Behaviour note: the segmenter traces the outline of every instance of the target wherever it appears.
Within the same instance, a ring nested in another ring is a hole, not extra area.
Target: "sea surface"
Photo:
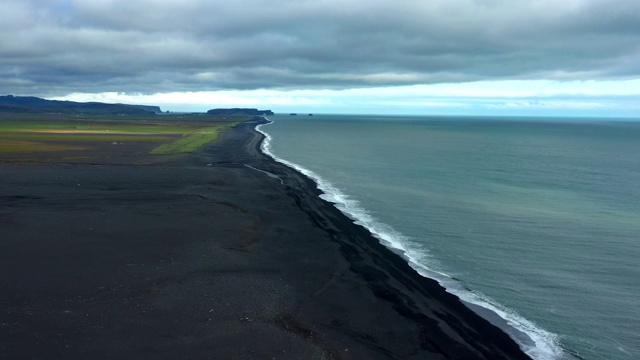
[[[273,123],[258,128],[268,136],[263,145],[264,151],[315,179],[327,199],[359,223],[369,228],[384,244],[399,251],[424,276],[434,278],[466,302],[490,309],[507,322],[500,325],[514,337],[525,351],[535,359],[594,359],[623,360],[640,359],[640,122],[629,121],[539,118],[407,117],[315,115],[309,116],[269,116]]]

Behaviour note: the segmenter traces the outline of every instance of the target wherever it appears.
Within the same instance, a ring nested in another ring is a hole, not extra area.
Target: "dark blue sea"
[[[438,281],[473,307],[479,305],[500,317],[486,315],[513,336],[534,359],[593,359],[628,360],[640,358],[640,121],[535,118],[316,116],[271,116],[272,123],[258,128],[268,136],[263,145],[264,151],[313,178],[324,192],[323,198],[332,202],[355,221],[367,227],[386,245],[401,253],[417,271]]]

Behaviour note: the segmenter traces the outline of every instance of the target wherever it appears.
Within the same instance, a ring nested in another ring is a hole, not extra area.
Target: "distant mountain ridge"
[[[275,115],[271,110],[260,110],[253,108],[219,108],[217,109],[212,109],[208,111],[207,110],[207,114],[212,115],[225,115],[229,116],[234,115],[251,115],[255,116],[268,115]]]
[[[27,113],[66,113],[89,114],[124,114],[133,115],[137,114],[141,115],[158,114],[163,112],[159,106],[114,104],[95,102],[89,102],[85,103],[69,101],[49,100],[36,97],[27,97],[8,95],[6,96],[0,96],[0,112]]]

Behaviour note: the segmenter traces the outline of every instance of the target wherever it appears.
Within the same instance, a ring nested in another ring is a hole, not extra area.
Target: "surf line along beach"
[[[183,158],[165,164],[138,166],[106,165],[7,165],[1,167],[0,216],[3,232],[0,247],[0,354],[9,358],[78,357],[105,358],[332,359],[529,359],[510,337],[469,309],[434,281],[421,276],[400,257],[379,243],[365,228],[355,224],[331,204],[319,198],[320,193],[313,180],[263,154],[259,148],[264,136],[254,128],[268,121],[258,116],[223,133],[219,140]]]

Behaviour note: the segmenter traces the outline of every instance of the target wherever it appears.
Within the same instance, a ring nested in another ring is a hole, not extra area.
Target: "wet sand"
[[[354,224],[330,204],[318,198],[315,184],[299,173],[271,160],[258,151],[262,136],[253,130],[257,119],[225,132],[219,141],[176,161],[152,165],[0,165],[0,359],[65,358],[111,359],[115,358],[310,359],[528,359],[507,335],[475,314],[433,281],[420,276],[399,257],[378,243],[365,229]]]

